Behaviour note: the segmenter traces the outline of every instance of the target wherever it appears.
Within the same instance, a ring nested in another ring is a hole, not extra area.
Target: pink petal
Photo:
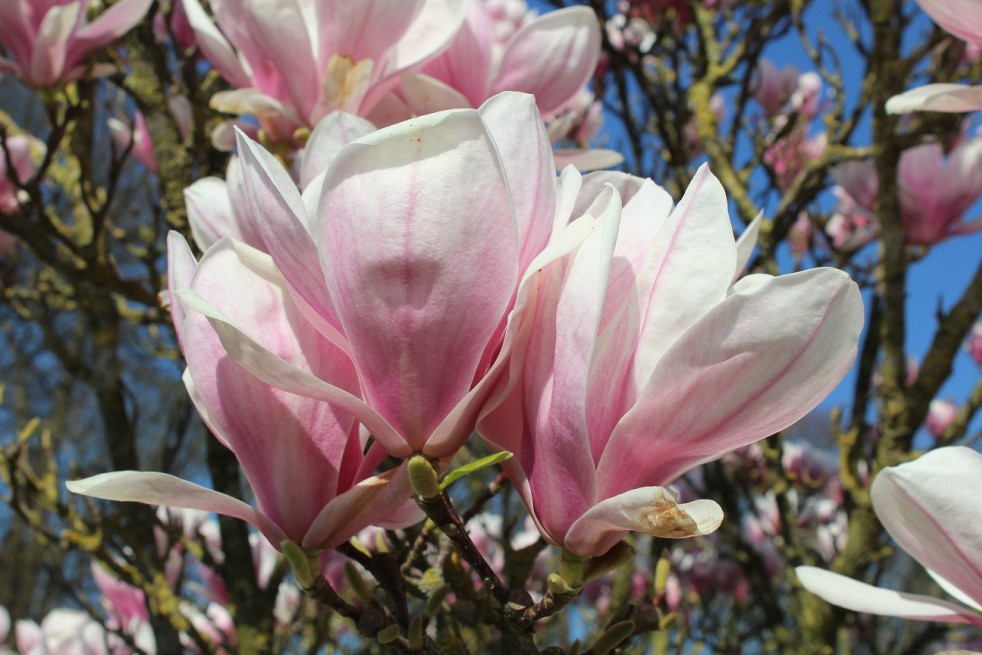
[[[623,163],[624,159],[623,155],[618,151],[598,148],[580,149],[566,149],[561,148],[553,150],[557,170],[561,170],[566,166],[571,165],[582,171],[589,171],[609,168]]]
[[[932,111],[958,113],[982,110],[982,86],[969,86],[956,84],[944,83],[942,84],[932,84],[916,88],[892,97],[887,101],[886,108],[888,113],[896,114],[914,111]]]
[[[493,140],[505,169],[509,190],[515,210],[520,248],[520,270],[524,271],[533,258],[543,249],[551,234],[556,207],[556,176],[551,146],[533,96],[514,92],[507,92],[496,95],[481,106],[479,112]]]
[[[294,289],[329,324],[339,330],[340,326],[321,271],[318,267],[310,268],[320,258],[309,228],[311,221],[296,185],[277,160],[264,149],[238,131],[238,145],[244,187],[250,214],[255,222],[253,228],[259,234],[277,266]]]
[[[918,0],[921,7],[939,26],[958,37],[974,44],[982,45],[982,7],[972,0]]]
[[[152,0],[119,0],[90,23],[81,28],[71,42],[67,65],[73,66],[81,62],[88,53],[101,48],[122,37],[140,22],[149,10]]]
[[[409,481],[405,464],[397,468],[360,482],[327,504],[311,526],[302,543],[304,548],[332,549],[348,540],[363,529],[378,522],[383,517],[391,517],[396,509],[402,510],[413,492]],[[414,517],[417,521],[422,518],[416,513],[402,511],[400,518]]]
[[[395,45],[394,58],[389,68],[390,74],[395,74],[418,65],[447,48],[460,29],[465,20],[467,0],[426,0],[406,31]]]
[[[339,0],[316,0],[314,4],[319,27],[318,60],[326,63],[334,54],[346,56],[357,62],[368,59],[380,62],[385,54],[402,38],[421,11],[425,0],[375,0],[371,2],[347,2]]]
[[[719,527],[723,519],[723,511],[717,503],[711,500],[697,500],[681,504],[677,503],[676,496],[673,492],[663,487],[648,487],[632,490],[606,500],[592,507],[570,527],[563,546],[580,556],[598,556],[604,554],[629,531],[635,531],[661,538],[678,539],[710,534]]]
[[[502,169],[493,145],[476,110],[463,110],[425,116],[375,132],[346,147],[336,158],[325,179],[316,233],[321,260],[344,333],[349,339],[367,400],[418,450],[472,386],[479,361],[512,296],[519,268],[515,221]]]
[[[620,202],[615,190],[608,188],[589,213],[570,229],[586,224],[589,230],[566,257],[556,260],[549,266],[535,266],[528,282],[535,295],[525,314],[522,336],[512,354],[513,370],[508,373],[510,396],[488,404],[497,411],[481,423],[480,434],[500,447],[511,449],[527,480],[527,503],[543,530],[559,543],[571,524],[596,502],[595,463],[590,448],[585,411],[592,345],[599,325],[607,283],[607,273],[617,236]]]
[[[299,0],[245,0],[241,5],[241,12],[237,18],[247,26],[252,43],[269,67],[269,75],[256,75],[256,86],[294,109],[301,120],[307,123],[319,96],[321,80],[315,67],[314,48],[308,28],[310,17],[305,15]]]
[[[278,389],[333,404],[356,415],[359,420],[388,451],[396,456],[406,456],[412,452],[400,435],[381,417],[358,397],[318,378],[307,371],[285,360],[256,341],[247,332],[193,291],[181,291],[174,294],[190,309],[206,316],[218,335],[223,347],[233,359],[262,381]]]
[[[879,519],[899,545],[924,566],[954,584],[976,602],[982,601],[982,526],[979,521],[978,491],[982,473],[982,456],[969,448],[958,446],[938,449],[927,453],[913,462],[883,469],[874,481],[872,489],[873,505]]]
[[[243,520],[258,528],[271,543],[277,545],[287,537],[283,531],[268,518],[242,501],[170,475],[156,472],[122,471],[101,474],[80,480],[65,482],[70,492],[107,500],[126,502],[139,502],[147,504],[198,510],[226,515]]]
[[[194,32],[196,42],[206,58],[222,75],[229,82],[231,86],[239,88],[252,86],[250,75],[246,72],[228,41],[215,26],[210,18],[203,10],[198,0],[182,0],[188,20]]]
[[[794,570],[804,588],[830,603],[849,610],[887,616],[895,616],[908,619],[971,624],[982,627],[982,618],[972,611],[950,603],[926,596],[883,589],[860,582],[839,574],[813,567],[799,566]]]
[[[225,235],[242,240],[237,228],[226,182],[218,177],[207,177],[198,180],[184,190],[184,195],[189,222],[194,240],[200,250],[205,251]]]
[[[662,356],[636,406],[617,424],[598,466],[602,499],[632,488],[670,482],[689,469],[789,426],[815,407],[845,375],[853,361],[864,316],[859,290],[844,272],[832,269],[816,269],[776,278],[756,275],[750,282],[742,281],[728,298],[704,315]]]
[[[737,254],[736,270],[734,274],[733,283],[744,273],[756,246],[761,225],[763,218],[763,214],[761,211],[746,228],[737,240],[736,244]]]
[[[548,13],[521,27],[509,41],[490,89],[491,95],[506,90],[521,91],[533,94],[543,115],[548,115],[562,108],[592,78],[600,53],[601,39],[596,16],[588,7],[570,7]]]
[[[317,175],[325,172],[343,146],[365,135],[375,131],[376,127],[368,121],[358,116],[341,112],[333,112],[319,121],[308,139],[303,151],[300,167],[300,181],[302,187],[306,187]]]
[[[40,25],[35,41],[31,58],[29,77],[35,84],[46,85],[56,82],[66,69],[66,61],[69,41],[84,11],[81,2],[74,2],[66,5],[53,7],[48,11]]]
[[[473,107],[473,103],[454,88],[430,76],[409,71],[401,75],[401,86],[402,96],[412,113],[416,115],[422,115],[450,109],[461,109]]]
[[[342,480],[351,480],[363,460],[356,442],[347,447],[358,430],[354,415],[338,410],[326,403],[274,389],[252,375],[228,356],[206,316],[190,311],[182,324],[176,324],[194,387],[193,397],[210,427],[235,454],[255,492],[260,509],[295,541],[301,540],[314,519],[327,502],[346,489]],[[207,251],[197,266],[190,288],[242,325],[249,327],[251,336],[285,360],[342,389],[357,390],[357,379],[346,355],[323,339],[292,302],[284,280],[277,273],[266,255],[226,238]],[[179,289],[176,302],[182,302]]]
[[[425,64],[421,70],[428,77],[437,80],[448,89],[452,89],[469,107],[480,106],[489,96],[489,79],[492,63],[492,51],[495,40],[492,23],[484,2],[471,2],[468,6],[466,19],[448,49]],[[447,109],[453,107],[447,106],[435,109]]]

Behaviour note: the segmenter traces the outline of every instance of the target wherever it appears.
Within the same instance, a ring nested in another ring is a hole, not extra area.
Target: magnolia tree
[[[3,509],[0,652],[27,654],[310,653],[920,653],[982,645],[982,456],[972,449],[982,397],[982,267],[971,209],[982,194],[982,147],[970,113],[982,108],[982,69],[982,8],[961,0],[796,1],[628,0],[527,5],[521,0],[0,0],[0,332],[0,468]],[[947,280],[935,314],[908,298],[925,260]],[[934,336],[912,360],[908,324]]]

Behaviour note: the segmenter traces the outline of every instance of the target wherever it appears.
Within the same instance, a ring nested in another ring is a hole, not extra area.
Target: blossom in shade
[[[756,242],[753,229],[735,244],[722,185],[703,166],[676,208],[667,193],[650,181],[610,172],[586,176],[579,202],[588,204],[590,233],[559,266],[534,272],[535,304],[526,311],[509,364],[478,423],[478,433],[497,447],[516,454],[503,465],[545,539],[583,557],[602,555],[631,529],[663,537],[686,537],[714,531],[723,515],[713,501],[697,500],[680,505],[666,486],[690,469],[786,427],[815,407],[851,367],[864,314],[858,289],[844,272],[819,268],[783,277],[752,275],[739,278]],[[570,234],[586,227],[576,219],[566,227]]]
[[[126,33],[143,18],[150,6],[152,0],[119,0],[90,23],[85,20],[90,0],[4,0],[0,5],[0,41],[10,58],[0,57],[0,72],[18,73],[30,86],[43,87],[81,78],[90,72],[101,73],[99,67],[92,68],[87,62],[88,55],[108,45]]]
[[[982,628],[982,527],[978,507],[979,481],[982,477],[982,455],[966,447],[954,446],[928,452],[915,461],[883,469],[874,480],[871,492],[874,511],[894,541],[924,567],[941,588],[965,606],[923,595],[904,593],[875,587],[832,572],[812,567],[798,567],[795,572],[805,588],[831,603],[854,611],[919,620],[969,624]]]

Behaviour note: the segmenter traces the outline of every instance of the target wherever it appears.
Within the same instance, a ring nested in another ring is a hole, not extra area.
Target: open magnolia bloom
[[[885,109],[890,113],[904,113],[912,111],[932,111],[957,113],[975,111],[982,109],[982,86],[971,86],[947,83],[935,83],[916,88],[890,98]],[[977,47],[982,46],[982,4],[970,0],[917,0],[921,7],[943,29]]]
[[[227,311],[223,303],[231,285],[241,284],[237,275],[179,293],[193,313],[208,317],[229,356],[268,384],[351,413],[389,453],[401,457],[417,452],[438,458],[453,454],[470,434],[515,335],[509,317],[522,312],[528,293],[518,289],[522,272],[531,267],[546,267],[569,251],[566,242],[550,243],[555,227],[567,224],[580,176],[570,169],[562,195],[558,195],[550,145],[532,96],[508,92],[491,99],[478,110],[454,110],[417,118],[366,135],[340,148],[326,172],[306,185],[302,194],[279,163],[261,147],[240,135],[239,155],[249,215],[297,310],[292,329],[310,339],[303,351],[350,359],[353,378],[337,379],[323,369],[290,361],[275,344],[261,339],[267,314]]]
[[[271,349],[291,365],[308,370],[348,391],[357,391],[357,377],[348,356],[318,335],[289,295],[287,285],[267,254],[227,238],[219,241],[196,263],[183,238],[173,232],[169,240],[169,274],[173,319],[187,363],[184,381],[198,410],[217,438],[235,454],[254,492],[258,511],[239,500],[166,474],[134,471],[107,473],[67,484],[71,491],[110,500],[133,501],[227,514],[254,524],[274,546],[287,539],[309,548],[333,548],[370,524],[402,524],[414,522],[415,513],[406,511],[411,490],[403,467],[376,476],[372,473],[385,454],[377,445],[366,452],[355,415],[325,403],[281,391],[255,377],[227,355],[207,317],[186,308],[183,296],[206,297],[231,320],[256,327],[255,342]]]
[[[855,611],[917,620],[966,623],[982,628],[982,552],[982,524],[978,507],[979,482],[982,477],[982,455],[966,447],[954,446],[928,452],[915,461],[883,469],[873,482],[871,495],[874,509],[881,522],[896,543],[922,565],[943,590],[968,607],[922,595],[899,592],[875,587],[832,572],[812,567],[798,567],[795,572],[804,587],[832,604]]]
[[[464,20],[464,0],[250,0],[210,2],[218,27],[205,13],[198,0],[185,0],[184,6],[200,50],[235,89],[212,96],[211,105],[224,112],[259,115],[269,138],[290,139],[296,126],[312,126],[335,109],[363,115],[373,111],[398,82],[398,74],[427,60],[448,46]]]
[[[0,44],[4,45],[12,59],[0,58],[0,73],[15,72],[33,87],[42,87],[82,78],[90,69],[85,58],[91,53],[104,47],[130,30],[143,18],[151,4],[151,0],[119,0],[89,23],[85,18],[91,0],[3,0],[0,4]],[[97,74],[104,71],[96,69]]]
[[[580,556],[602,556],[630,530],[674,538],[706,534],[719,526],[723,513],[714,501],[700,500],[680,505],[664,486],[694,467],[785,428],[816,406],[847,372],[855,355],[864,313],[858,288],[844,272],[826,267],[779,277],[753,274],[734,283],[755,243],[753,238],[735,244],[723,188],[704,165],[675,209],[668,194],[652,182],[623,174],[604,173],[585,177],[581,198],[588,199],[599,183],[610,182],[605,191],[613,207],[587,212],[601,218],[590,234],[557,266],[531,273],[534,291],[507,368],[479,421],[478,433],[499,448],[516,454],[503,465],[546,540]]]

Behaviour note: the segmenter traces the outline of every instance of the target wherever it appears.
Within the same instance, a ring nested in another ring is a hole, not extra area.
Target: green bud
[[[408,462],[408,472],[410,481],[414,491],[422,500],[430,500],[440,495],[440,489],[438,473],[433,464],[424,455],[416,454],[411,457]]]
[[[573,590],[569,584],[558,573],[550,573],[547,579],[547,586],[549,593],[555,596],[565,596],[573,593]]]
[[[411,649],[417,650],[423,648],[423,616],[417,615],[412,618],[409,626],[408,639],[408,644]]]
[[[664,596],[671,568],[671,564],[667,557],[663,556],[656,563],[655,574],[654,589],[656,598],[660,598]]]
[[[579,655],[582,647],[582,644],[578,638],[570,646],[567,652],[567,655]]]
[[[425,615],[429,617],[435,616],[440,610],[443,602],[449,591],[449,587],[444,584],[434,590],[432,594],[427,601],[425,611]]]
[[[376,640],[381,644],[388,644],[396,640],[400,634],[400,627],[396,624],[392,624],[379,630],[376,636]]]
[[[625,640],[633,635],[636,627],[634,621],[621,621],[609,627],[596,641],[593,646],[592,651],[595,655],[606,655]]]
[[[354,564],[350,560],[344,562],[344,574],[349,584],[363,601],[367,602],[371,602],[374,598],[367,584]]]

